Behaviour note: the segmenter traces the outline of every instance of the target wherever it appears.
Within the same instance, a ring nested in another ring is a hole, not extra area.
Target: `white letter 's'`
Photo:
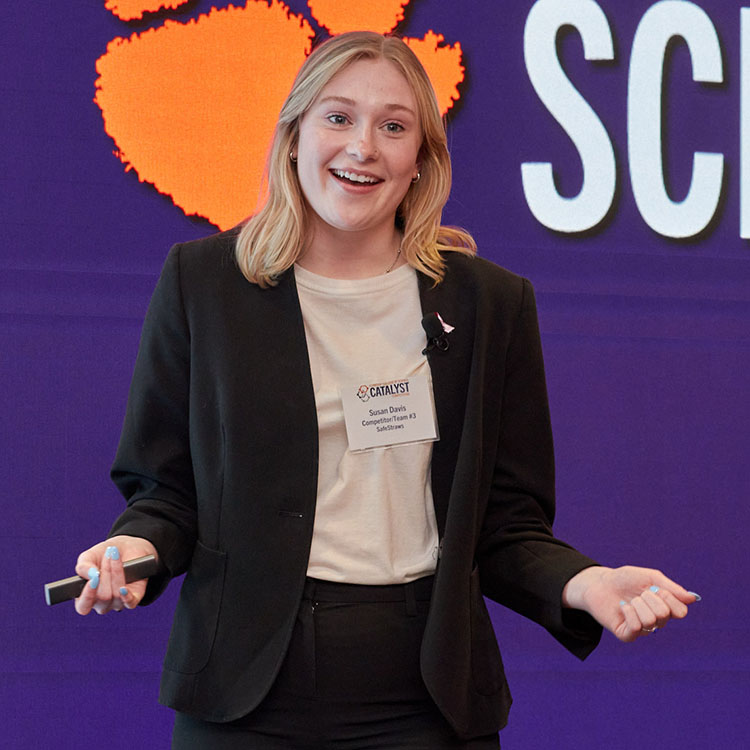
[[[540,223],[553,230],[571,233],[590,229],[603,220],[613,202],[616,180],[616,165],[614,152],[607,131],[595,112],[566,76],[557,56],[556,40],[560,27],[573,25],[581,35],[586,60],[610,60],[615,56],[609,23],[599,5],[593,0],[538,0],[531,9],[526,22],[524,34],[524,52],[526,68],[531,82],[541,101],[570,137],[580,156],[583,168],[583,183],[579,194],[571,198],[561,196],[555,188],[552,165],[547,162],[528,162],[521,165],[524,194],[531,212]]]

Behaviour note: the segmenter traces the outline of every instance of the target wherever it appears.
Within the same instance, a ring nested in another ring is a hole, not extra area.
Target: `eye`
[[[385,128],[388,133],[397,134],[403,132],[405,129],[401,124],[397,122],[392,121],[385,124]]]
[[[338,113],[333,113],[328,115],[327,115],[326,119],[330,122],[335,125],[347,125],[348,119],[345,115]]]

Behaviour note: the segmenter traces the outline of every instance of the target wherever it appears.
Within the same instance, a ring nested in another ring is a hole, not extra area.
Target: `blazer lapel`
[[[432,489],[439,535],[442,539],[445,528],[448,504],[457,460],[465,416],[466,394],[473,348],[474,311],[471,305],[461,304],[460,289],[455,277],[448,273],[443,281],[436,286],[429,277],[419,273],[420,300],[423,314],[438,312],[444,322],[454,326],[455,330],[446,335],[450,346],[444,352],[434,347],[427,355],[430,366],[439,433],[439,439],[433,446],[431,469]]]
[[[238,279],[238,294],[230,306],[236,327],[233,371],[240,373],[232,387],[237,391],[234,397],[241,405],[234,410],[232,420],[236,432],[231,435],[238,444],[229,447],[245,457],[249,450],[256,459],[247,469],[255,473],[246,481],[275,483],[277,492],[294,499],[306,515],[314,510],[318,472],[318,432],[316,407],[303,321],[292,268],[279,277],[277,287],[262,289]],[[253,399],[241,398],[249,387],[253,390]]]

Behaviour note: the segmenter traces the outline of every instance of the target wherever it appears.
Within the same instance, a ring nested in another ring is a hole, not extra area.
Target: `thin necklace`
[[[399,245],[397,253],[395,258],[388,268],[387,268],[385,272],[386,274],[391,272],[399,258],[401,254],[401,245]]]

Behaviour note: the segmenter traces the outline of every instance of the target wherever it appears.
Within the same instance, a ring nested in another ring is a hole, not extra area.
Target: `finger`
[[[110,609],[117,612],[121,611],[124,607],[124,604],[121,592],[125,586],[125,577],[123,565],[119,549],[115,544],[107,547],[105,553],[105,557],[109,564],[109,583],[111,596]]]
[[[83,589],[81,594],[76,598],[74,603],[76,611],[81,615],[85,615],[89,614],[97,600],[98,596],[96,590],[99,584],[100,576],[98,568],[91,566],[88,571],[84,571],[85,576],[88,580]]]
[[[99,585],[97,589],[98,599],[98,605],[94,608],[99,614],[103,614],[111,608],[113,598],[112,579],[112,553],[113,547],[107,546],[101,565],[101,573]]]
[[[126,609],[134,609],[138,604],[141,597],[132,590],[124,586],[119,589],[120,596],[123,604]]]
[[[669,609],[670,613],[670,618],[681,619],[685,617],[688,613],[688,606],[677,598],[676,596],[666,589],[660,589],[658,595]]]
[[[636,614],[640,622],[640,628],[645,632],[649,632],[658,626],[658,619],[656,615],[643,599],[641,595],[632,599],[630,603]]]
[[[124,585],[124,575],[119,550],[116,546],[111,545],[106,548],[101,565],[101,579],[97,591],[97,600],[94,605],[94,610],[99,614],[104,614],[113,609],[118,611],[122,609],[122,604],[119,592],[119,584]]]
[[[636,613],[632,605],[624,601],[620,601],[620,605],[623,618],[623,622],[615,629],[614,633],[617,638],[624,642],[631,642],[641,635],[641,622]]]
[[[118,546],[112,546],[108,548],[110,551],[110,564],[111,578],[110,582],[112,588],[113,598],[116,598],[120,588],[124,587],[126,583],[122,557]]]
[[[677,599],[685,604],[691,604],[700,598],[693,592],[688,591],[683,587],[657,570],[652,570],[652,577],[653,583],[661,589],[668,591]]]
[[[91,567],[95,567],[98,571],[101,565],[101,561],[104,553],[104,546],[98,545],[87,550],[80,554],[77,560],[75,568],[75,573],[81,577],[88,579],[88,572]]]
[[[651,610],[656,618],[656,627],[663,627],[667,623],[671,616],[671,611],[664,599],[660,594],[663,590],[656,586],[652,586],[641,594],[641,599]]]

